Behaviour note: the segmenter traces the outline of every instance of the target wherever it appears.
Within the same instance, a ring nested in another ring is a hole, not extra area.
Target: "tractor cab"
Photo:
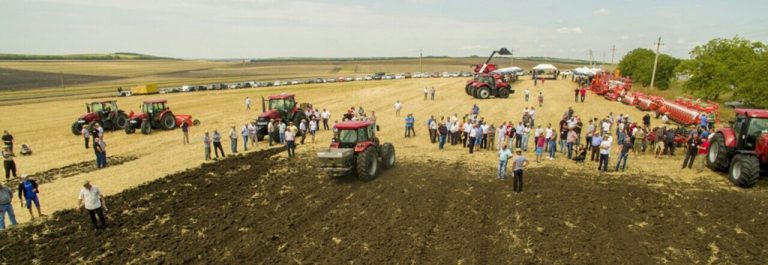
[[[754,150],[761,135],[768,133],[768,116],[765,116],[765,111],[760,111],[763,115],[759,115],[755,113],[750,114],[746,109],[743,113],[738,113],[736,118],[732,125],[735,134],[738,138],[737,143],[737,149]]]
[[[168,109],[166,105],[167,101],[165,100],[148,100],[143,103],[140,107],[142,111],[142,112],[147,114],[151,117],[155,117],[155,115],[160,113]]]
[[[338,131],[334,137],[331,147],[334,148],[355,148],[364,147],[370,144],[378,144],[378,138],[374,135],[377,130],[375,123],[368,121],[347,121],[337,124],[334,126]]]

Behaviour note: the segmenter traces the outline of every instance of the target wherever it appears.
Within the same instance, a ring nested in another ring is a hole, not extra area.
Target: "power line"
[[[653,69],[651,82],[650,83],[650,88],[653,88],[657,66],[659,55],[660,46],[664,45],[665,44],[661,43],[661,37],[659,37],[657,42],[655,43],[656,47],[656,51]]]

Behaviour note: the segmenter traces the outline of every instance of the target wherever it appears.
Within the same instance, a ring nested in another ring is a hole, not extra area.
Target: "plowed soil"
[[[62,82],[68,87],[94,82],[118,79],[116,77],[87,75],[71,74],[65,74],[52,72],[32,71],[4,68],[0,68],[0,91],[12,89],[29,89],[49,87],[56,87],[61,86]]]
[[[768,203],[764,192],[736,192],[728,190],[696,190],[685,184],[657,183],[648,179],[613,175],[593,176],[555,167],[534,168],[527,171],[524,193],[511,193],[511,181],[494,180],[492,168],[471,167],[460,162],[402,162],[373,181],[363,182],[351,177],[331,178],[324,176],[310,156],[290,160],[274,155],[283,149],[271,149],[227,159],[175,174],[108,197],[110,228],[103,231],[91,231],[85,212],[59,211],[47,221],[0,233],[0,263],[15,264],[37,263],[168,264],[193,263],[216,264],[236,263],[287,264],[291,263],[352,264],[650,264],[658,263],[689,264],[715,263],[760,264],[768,260]]]

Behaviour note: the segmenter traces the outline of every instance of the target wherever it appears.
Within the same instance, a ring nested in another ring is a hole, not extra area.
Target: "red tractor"
[[[198,125],[200,124],[199,120],[193,120],[191,115],[175,115],[166,104],[167,100],[161,99],[157,100],[150,100],[144,101],[140,108],[143,113],[135,114],[132,111],[129,117],[129,121],[125,128],[126,134],[133,134],[138,127],[142,134],[150,134],[152,130],[158,129],[171,130],[181,125],[181,123],[186,123],[189,125]]]
[[[91,128],[96,124],[98,124],[107,130],[113,130],[122,129],[127,125],[128,116],[123,111],[118,109],[116,101],[112,100],[108,101],[85,103],[87,112],[78,118],[71,126],[72,133],[80,136],[82,127],[87,124]]]
[[[768,110],[746,109],[736,109],[736,119],[729,128],[724,128],[716,132],[710,143],[707,154],[706,161],[707,166],[714,170],[727,170],[729,174],[729,181],[741,187],[752,187],[768,167]]]
[[[465,91],[467,94],[479,99],[486,99],[492,96],[502,98],[507,98],[514,92],[509,83],[504,81],[501,74],[492,72],[498,68],[495,64],[489,64],[495,54],[506,55],[511,55],[511,52],[505,48],[502,48],[498,51],[493,51],[484,64],[480,65],[473,65],[475,74],[473,80],[468,80],[465,86]]]
[[[353,173],[363,180],[367,181],[375,178],[379,170],[379,163],[383,163],[383,168],[388,169],[394,167],[396,159],[394,146],[390,143],[381,143],[375,135],[378,128],[372,121],[345,121],[334,126],[338,131],[333,141],[328,149],[318,151],[317,155],[320,159],[322,163],[322,169],[327,172],[330,176],[335,177]]]
[[[281,93],[280,95],[269,96],[267,102],[262,97],[262,107],[263,111],[256,120],[257,134],[257,140],[261,141],[268,133],[267,128],[270,120],[276,120],[284,123],[293,122],[297,127],[301,120],[307,118],[304,111],[312,108],[312,105],[307,103],[297,104],[294,94]]]

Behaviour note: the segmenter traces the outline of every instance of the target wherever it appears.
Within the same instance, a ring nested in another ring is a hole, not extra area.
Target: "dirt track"
[[[618,177],[614,175],[589,176],[554,167],[532,169],[527,172],[524,194],[511,194],[511,181],[496,181],[489,173],[494,169],[473,167],[457,162],[404,162],[370,182],[361,182],[353,178],[330,179],[322,175],[308,156],[292,162],[273,155],[282,150],[272,149],[226,160],[172,175],[109,197],[111,225],[109,230],[97,233],[90,230],[86,215],[69,210],[58,213],[47,222],[27,226],[0,234],[0,263],[12,264],[38,262],[43,264],[96,262],[109,264],[188,263],[231,263],[235,260],[266,264],[309,263],[399,264],[408,263],[433,264],[569,264],[668,263],[679,264],[714,263],[759,264],[767,259],[768,198],[764,192],[697,191],[684,184],[657,183],[652,180]]]

